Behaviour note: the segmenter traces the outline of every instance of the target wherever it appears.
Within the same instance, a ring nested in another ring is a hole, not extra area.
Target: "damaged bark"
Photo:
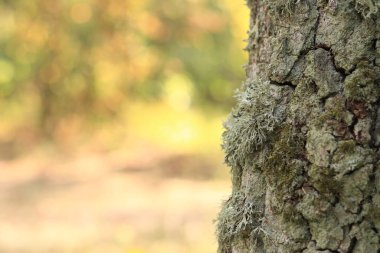
[[[380,253],[380,63],[380,1],[370,0],[248,0],[248,6],[251,11],[250,29],[248,42],[249,62],[246,67],[247,79],[237,96],[238,103],[226,122],[223,143],[227,164],[231,167],[233,187],[231,196],[224,204],[217,221],[217,233],[219,244],[218,253],[279,253],[314,253],[318,252],[363,253]]]

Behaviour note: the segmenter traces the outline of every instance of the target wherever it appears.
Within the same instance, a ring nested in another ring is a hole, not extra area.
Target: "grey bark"
[[[237,95],[238,103],[226,122],[223,143],[227,163],[231,169],[233,187],[231,196],[224,204],[217,220],[217,233],[219,244],[218,253],[301,252],[305,253],[326,252],[380,253],[380,76],[380,0],[250,0],[247,4],[251,11],[251,19],[248,43],[249,61],[246,67],[248,78]]]

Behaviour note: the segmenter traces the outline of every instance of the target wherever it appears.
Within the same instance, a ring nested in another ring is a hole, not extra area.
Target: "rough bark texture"
[[[301,252],[305,253],[328,252],[380,253],[380,76],[380,0],[254,0],[247,3],[251,11],[250,33],[247,49],[250,55],[247,71],[247,79],[237,96],[238,104],[226,122],[223,143],[227,164],[231,167],[233,186],[231,197],[225,202],[218,217],[217,232],[219,243],[218,253]]]

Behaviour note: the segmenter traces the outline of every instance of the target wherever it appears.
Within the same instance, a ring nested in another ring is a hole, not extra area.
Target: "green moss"
[[[346,79],[344,85],[344,93],[348,99],[364,102],[370,103],[372,102],[376,102],[380,95],[380,86],[376,84],[380,81],[380,72],[378,68],[373,67],[370,63],[366,62],[361,62],[357,67],[357,69],[350,75]]]
[[[327,167],[320,167],[315,165],[311,165],[308,171],[308,175],[310,179],[310,182],[314,188],[318,190],[318,192],[329,197],[333,194],[337,193],[340,187],[340,183],[334,179],[334,171]]]
[[[281,213],[283,219],[287,222],[299,222],[302,220],[302,216],[301,218],[300,214],[296,208],[296,206],[288,203],[286,204],[285,204],[283,209]]]
[[[273,147],[269,153],[266,160],[262,166],[263,172],[271,186],[276,188],[276,192],[280,199],[287,195],[292,193],[293,190],[302,184],[303,177],[299,176],[302,174],[304,164],[297,158],[301,158],[304,154],[304,140],[301,135],[296,133],[294,129],[289,125],[285,125],[274,141],[273,143]]]
[[[342,152],[346,154],[347,155],[351,154],[355,152],[356,142],[352,140],[347,140],[349,141],[343,141],[339,143],[339,152]]]

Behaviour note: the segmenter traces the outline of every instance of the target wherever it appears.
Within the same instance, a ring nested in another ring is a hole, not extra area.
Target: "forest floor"
[[[43,148],[37,149],[15,159],[0,159],[0,252],[9,253],[98,253],[175,253],[216,252],[217,245],[214,233],[214,220],[222,203],[228,196],[230,189],[228,170],[223,166],[221,157],[212,158],[195,154],[167,154],[143,145],[131,154],[129,150],[120,149],[106,152],[82,150],[77,152],[65,153]]]

